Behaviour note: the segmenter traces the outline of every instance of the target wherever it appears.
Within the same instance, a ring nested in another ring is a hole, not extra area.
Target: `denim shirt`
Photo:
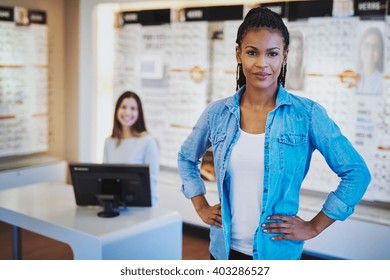
[[[263,233],[261,226],[268,216],[276,214],[295,216],[299,209],[299,194],[302,183],[309,169],[312,153],[316,149],[323,155],[328,165],[338,176],[341,180],[335,191],[329,193],[322,207],[322,212],[332,219],[337,220],[344,220],[353,213],[355,205],[361,200],[369,184],[371,177],[365,162],[337,126],[328,116],[324,108],[314,101],[289,93],[279,84],[275,109],[268,113],[265,130],[264,157],[264,173],[262,207],[257,229],[254,235],[253,252],[253,259],[299,259],[303,249],[303,241],[287,240],[271,240],[272,234]],[[231,217],[229,201],[229,179],[226,171],[232,150],[239,137],[240,117],[240,99],[245,90],[245,85],[234,96],[211,103],[203,112],[190,134],[183,144],[178,155],[178,167],[182,182],[182,190],[186,198],[191,198],[206,193],[205,186],[200,176],[199,165],[200,159],[209,147],[213,149],[216,179],[222,214],[222,229],[211,224],[210,231],[210,252],[215,259],[228,259],[230,248],[231,224]]]

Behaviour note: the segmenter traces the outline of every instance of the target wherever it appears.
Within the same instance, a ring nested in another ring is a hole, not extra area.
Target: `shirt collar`
[[[275,107],[277,108],[283,105],[291,105],[292,103],[291,99],[291,95],[284,89],[282,85],[279,85],[278,90],[276,101],[276,105]]]
[[[242,95],[245,91],[246,86],[244,84],[232,97],[228,98],[225,104],[233,114],[237,114],[239,111],[240,102]],[[291,105],[291,97],[289,93],[284,89],[282,85],[279,84],[276,100],[276,108],[277,108],[283,105]]]

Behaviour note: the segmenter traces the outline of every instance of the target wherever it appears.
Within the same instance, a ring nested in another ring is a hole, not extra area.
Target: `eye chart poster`
[[[48,62],[46,13],[41,11],[32,11],[19,7],[0,7],[0,157],[48,151]]]
[[[385,65],[389,52],[385,49],[389,46],[388,21],[378,20],[361,20],[357,18],[321,18],[309,19],[304,25],[301,21],[288,23],[292,35],[301,32],[304,44],[303,56],[304,74],[303,86],[299,89],[286,85],[287,89],[292,92],[309,98],[318,102],[326,109],[328,114],[337,124],[345,135],[364,158],[371,172],[372,180],[364,199],[369,200],[390,201],[390,147],[388,128],[389,120],[386,116],[389,91],[389,83]],[[303,187],[307,189],[327,192],[334,190],[340,180],[329,168],[321,155],[316,151],[313,155],[311,168],[305,181]],[[287,80],[298,73],[288,73]],[[295,57],[290,62],[290,56],[288,64],[297,62]]]
[[[165,137],[166,132],[169,128],[169,116],[172,112],[168,109],[170,97],[169,85],[170,87],[169,68],[171,47],[171,28],[169,24],[164,25],[142,26],[141,35],[142,33],[140,48],[142,51],[139,56],[139,60],[136,66],[136,70],[140,79],[140,90],[139,94],[143,101],[145,118],[148,129],[153,136],[157,138],[160,149],[161,163],[167,165],[168,160],[164,151],[169,150]]]
[[[142,26],[139,24],[123,24],[123,26],[114,29],[114,62],[113,89],[114,95],[113,99],[116,101],[120,94],[128,90],[138,92],[140,88],[140,83],[138,75],[136,73],[136,64],[137,66],[140,50],[141,35]]]
[[[168,108],[169,115],[167,116],[169,123],[164,139],[167,149],[162,151],[163,159],[172,167],[177,167],[177,154],[182,144],[206,106],[209,82],[209,53],[208,22],[177,22],[171,24],[172,44],[172,49],[169,75],[170,81]]]
[[[224,98],[228,97],[234,94],[236,90],[236,69],[237,65],[236,58],[236,42],[237,30],[242,21],[236,20],[230,20],[222,22],[221,32],[216,33],[211,38],[212,45],[211,46],[211,58],[210,60],[212,64],[211,81],[211,101],[215,101]]]

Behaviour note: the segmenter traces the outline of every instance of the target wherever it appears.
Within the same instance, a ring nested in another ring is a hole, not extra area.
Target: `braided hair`
[[[239,27],[237,34],[236,42],[239,48],[240,47],[243,39],[247,32],[254,29],[267,28],[278,31],[283,38],[284,42],[284,49],[288,49],[289,43],[289,34],[288,30],[283,21],[281,17],[276,13],[267,8],[257,7],[250,10],[245,17],[243,22]],[[245,84],[246,84],[246,79],[241,64],[237,64],[236,76],[237,84],[237,90]],[[282,68],[277,81],[283,85],[284,87],[287,68],[287,64],[283,64]]]

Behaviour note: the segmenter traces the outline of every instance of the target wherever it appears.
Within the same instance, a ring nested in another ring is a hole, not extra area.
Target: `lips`
[[[133,118],[121,118],[120,121],[122,124],[122,125],[127,126],[132,124],[133,122]]]
[[[272,75],[266,72],[258,72],[253,74],[259,78],[259,79],[263,80],[269,77],[270,76]]]

